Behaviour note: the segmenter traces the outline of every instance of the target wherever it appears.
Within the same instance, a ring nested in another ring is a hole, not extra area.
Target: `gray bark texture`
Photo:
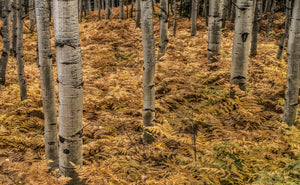
[[[29,0],[29,16],[30,24],[29,31],[32,33],[34,31],[35,21],[35,15],[34,4],[34,0]]]
[[[35,0],[37,30],[38,42],[38,59],[40,72],[40,76],[42,92],[43,99],[44,119],[44,128],[45,148],[45,152],[47,160],[50,160],[49,167],[52,169],[58,168],[58,144],[57,121],[57,115],[55,95],[54,81],[52,63],[51,47],[50,24],[49,19],[50,13],[50,9],[48,0]]]
[[[158,60],[166,53],[167,45],[169,40],[168,39],[168,4],[167,0],[161,0],[160,3],[160,38],[159,47],[158,56],[157,60]]]
[[[221,17],[222,7],[222,1],[224,0],[210,0],[209,3],[209,14],[208,33],[208,55],[207,53],[208,59],[208,70],[214,70],[218,68],[218,63],[220,59],[221,38],[221,33],[222,21]]]
[[[82,165],[82,140],[83,128],[82,124],[83,108],[83,83],[81,59],[81,51],[79,37],[78,12],[77,13],[78,5],[78,0],[72,0],[64,1],[60,0],[54,0],[54,25],[55,45],[55,49],[57,64],[57,78],[59,94],[59,168],[62,175],[73,178],[68,184],[73,185],[82,184],[82,181],[75,170],[74,163],[77,167]]]
[[[10,46],[10,31],[11,13],[11,0],[5,0],[4,2],[2,14],[3,26],[3,48],[1,57],[0,62],[0,85],[4,85],[5,83],[6,70],[8,61]]]
[[[285,26],[285,30],[281,38],[280,42],[279,47],[276,58],[279,59],[281,58],[285,43],[286,39],[288,35],[290,24],[290,19],[292,12],[292,0],[286,0],[286,11]]]
[[[18,1],[17,8],[18,6],[17,17],[17,41],[16,46],[17,50],[16,51],[17,59],[18,73],[18,77],[20,89],[20,93],[21,101],[26,100],[27,98],[27,91],[25,78],[24,71],[23,51],[23,24],[24,6],[24,0],[18,0],[17,3]]]
[[[119,0],[119,6],[120,6],[119,10],[120,12],[119,13],[120,19],[123,19],[123,15],[124,9],[123,10],[124,4],[124,0]]]
[[[15,58],[16,56],[17,40],[17,18],[18,14],[17,7],[18,2],[17,1],[19,0],[13,0],[12,5],[13,16],[12,21],[12,54]]]
[[[176,32],[177,18],[177,0],[173,0],[174,2],[173,1],[174,5],[174,13],[173,28],[173,35],[176,36]]]
[[[105,0],[105,18],[106,20],[110,19],[110,4],[109,0]]]
[[[300,73],[300,1],[296,0],[294,3],[292,19],[291,20],[291,26],[289,34],[288,47],[287,53],[288,59],[287,82],[287,86],[285,96],[285,104],[284,108],[283,121],[289,125],[290,126],[294,125],[297,111],[297,105],[299,104],[299,100],[298,93],[299,95]]]
[[[136,28],[142,27],[140,26],[141,16],[141,0],[136,0]]]
[[[198,3],[196,2],[199,0],[192,0],[192,5],[191,20],[191,36],[195,36],[196,35],[197,27],[197,7]]]
[[[255,6],[255,10],[253,22],[252,33],[251,47],[250,52],[251,56],[255,56],[257,53],[257,48],[258,36],[260,28],[260,24],[262,16],[262,0],[254,0],[256,1]]]
[[[272,4],[270,17],[268,22],[267,31],[266,29],[266,34],[265,38],[267,39],[269,38],[269,34],[271,30],[273,22],[275,12],[276,4],[276,0],[273,0]]]
[[[155,44],[153,26],[153,15],[152,0],[141,0],[141,10],[142,14],[141,19],[142,25],[142,32],[143,54],[144,63],[143,68],[143,123],[144,131],[143,136],[145,143],[151,143],[154,139],[152,134],[149,129],[154,126],[155,116],[155,85],[154,81],[155,69]]]
[[[249,53],[251,36],[253,15],[252,13],[253,5],[253,0],[238,0],[237,3],[236,14],[234,39],[232,56],[231,73],[230,80],[232,84],[239,85],[240,90],[246,90],[246,84],[248,65]]]

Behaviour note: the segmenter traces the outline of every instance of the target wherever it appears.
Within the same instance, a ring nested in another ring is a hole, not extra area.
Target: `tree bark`
[[[143,70],[143,125],[144,129],[143,136],[145,143],[152,143],[154,139],[152,134],[150,128],[154,126],[155,114],[155,86],[154,82],[155,66],[155,46],[153,26],[153,17],[152,0],[141,0],[141,10],[143,13],[141,18],[142,20],[142,32],[143,52],[144,56],[143,57],[144,61]]]
[[[289,125],[290,126],[294,125],[297,111],[297,106],[299,103],[298,96],[299,92],[300,76],[300,34],[300,1],[296,0],[294,3],[293,11],[293,15],[291,21],[291,26],[289,34],[288,47],[287,53],[288,59],[287,82],[287,86],[285,96],[285,104],[284,108],[283,121]]]
[[[110,19],[110,5],[109,0],[105,0],[105,18],[106,20]]]
[[[140,26],[141,16],[141,0],[136,0],[136,28],[142,27]]]
[[[214,70],[218,68],[218,63],[220,59],[221,38],[221,31],[222,21],[221,17],[222,5],[222,0],[210,0],[209,3],[209,10],[208,39],[208,70]]]
[[[30,25],[29,30],[32,34],[33,33],[35,24],[35,15],[34,4],[34,0],[29,0],[29,15]]]
[[[40,72],[40,76],[42,92],[43,99],[44,119],[44,128],[45,148],[46,158],[52,162],[49,162],[49,167],[52,169],[58,168],[58,150],[57,127],[57,114],[55,97],[54,78],[53,76],[52,61],[51,47],[50,22],[49,23],[50,9],[49,4],[47,0],[35,0],[37,30],[38,42],[38,59]]]
[[[290,19],[292,12],[292,0],[286,0],[286,11],[285,26],[285,30],[281,38],[280,42],[279,47],[276,58],[279,59],[281,58],[284,47],[285,41],[288,35],[290,24]]]
[[[17,41],[16,45],[17,49],[16,53],[17,57],[18,74],[18,78],[19,82],[20,90],[21,101],[26,100],[27,98],[26,82],[25,79],[24,70],[23,51],[23,26],[24,4],[24,0],[18,0],[18,4],[17,5],[18,9],[17,14]]]
[[[54,24],[55,44],[55,48],[57,64],[57,78],[59,94],[59,168],[62,175],[73,178],[67,183],[71,185],[83,184],[73,165],[82,166],[82,138],[83,128],[82,124],[83,106],[83,84],[81,60],[81,53],[79,37],[78,14],[77,12],[78,4],[77,0],[67,0],[69,1],[54,0]]]
[[[260,28],[260,24],[262,16],[262,0],[256,0],[255,7],[255,11],[253,23],[252,32],[251,48],[250,51],[251,56],[255,56],[257,53],[257,48],[258,36]]]
[[[266,33],[265,39],[268,39],[269,38],[269,34],[271,30],[272,25],[274,17],[275,10],[276,6],[276,0],[273,0],[272,5],[270,18],[269,19],[267,28]]]
[[[17,21],[18,13],[17,8],[18,0],[13,0],[12,5],[13,16],[12,21],[12,54],[15,58],[16,57],[17,39]]]
[[[176,32],[177,18],[177,0],[173,0],[174,4],[174,14],[173,29],[173,35],[176,36]]]
[[[157,60],[158,60],[166,53],[167,45],[169,40],[168,39],[168,5],[167,0],[160,0],[160,38],[159,47],[158,56]]]
[[[191,36],[195,36],[196,35],[197,27],[197,1],[199,0],[192,0],[192,6],[191,19],[192,23],[191,21]]]
[[[238,0],[237,3],[236,13],[235,28],[234,40],[232,56],[231,73],[230,80],[232,84],[239,85],[240,90],[246,90],[246,84],[248,65],[249,53],[251,36],[253,13],[252,15],[253,4],[253,0]]]
[[[123,10],[124,4],[124,0],[120,0],[119,3],[119,7],[120,5],[119,9],[120,13],[119,11],[120,19],[123,19],[123,15],[124,9]]]
[[[10,45],[10,31],[11,13],[11,0],[5,0],[4,2],[2,14],[3,26],[3,48],[0,63],[0,85],[4,85],[5,84],[5,80],[7,64],[9,55]]]

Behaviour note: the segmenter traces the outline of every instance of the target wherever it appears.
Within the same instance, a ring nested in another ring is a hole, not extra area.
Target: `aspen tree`
[[[149,128],[154,126],[155,114],[155,91],[154,87],[155,87],[154,81],[155,65],[155,46],[153,26],[153,15],[152,0],[141,0],[141,10],[142,14],[141,19],[141,23],[143,50],[143,57],[144,61],[143,70],[143,123],[144,131],[143,136],[145,143],[149,143],[153,142],[153,136]]]
[[[34,4],[34,0],[29,0],[29,16],[30,24],[29,28],[31,29],[29,29],[31,33],[34,31],[35,19],[35,15]]]
[[[157,60],[159,60],[166,52],[168,41],[168,4],[167,0],[161,0],[160,3],[160,38],[159,47],[158,56]]]
[[[4,3],[2,15],[3,25],[3,46],[2,53],[0,61],[0,84],[3,85],[5,84],[5,80],[7,64],[9,55],[10,45],[10,40],[11,42],[10,35],[10,31],[11,13],[11,0],[5,0]]]
[[[253,57],[254,56],[257,54],[257,47],[258,35],[260,28],[260,24],[262,16],[262,0],[255,0],[255,10],[253,24],[252,31],[252,35],[251,46],[250,53]]]
[[[198,3],[196,2],[199,0],[192,0],[192,5],[191,20],[192,20],[191,23],[191,36],[195,36],[196,35],[197,27],[197,7]]]
[[[298,93],[299,95],[300,73],[300,1],[296,0],[294,3],[292,19],[291,20],[291,25],[289,35],[287,55],[288,57],[287,82],[287,86],[285,94],[285,104],[284,108],[283,121],[287,123],[290,126],[294,125],[296,116],[297,108],[298,103],[299,105],[299,100]]]
[[[248,66],[249,52],[251,36],[253,13],[252,15],[253,4],[253,0],[238,0],[237,3],[236,11],[235,28],[233,48],[232,54],[231,73],[230,80],[232,84],[239,85],[240,90],[246,90],[246,83]]]
[[[140,27],[141,15],[141,0],[136,0],[136,28]]]
[[[79,36],[78,13],[78,0],[70,0],[66,1],[58,0],[54,0],[54,25],[55,45],[55,49],[57,64],[57,77],[59,96],[59,168],[62,175],[73,178],[68,184],[73,185],[82,184],[81,180],[76,171],[74,165],[78,166],[82,166],[82,140],[83,128],[82,124],[83,104],[83,84],[81,60],[81,52]]]
[[[51,160],[49,166],[53,169],[58,168],[58,153],[57,116],[55,96],[54,80],[53,73],[52,64],[50,27],[49,17],[50,15],[50,9],[48,0],[35,0],[36,18],[37,31],[38,41],[38,60],[40,72],[41,85],[42,91],[43,100],[44,118],[44,129],[45,147],[45,151],[47,160]]]

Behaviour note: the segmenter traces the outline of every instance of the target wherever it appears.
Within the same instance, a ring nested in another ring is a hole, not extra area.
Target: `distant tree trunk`
[[[279,47],[276,58],[279,59],[281,58],[284,47],[285,41],[288,35],[290,24],[290,19],[292,12],[292,0],[286,0],[286,12],[285,25],[285,29],[284,33],[281,38],[280,42]]]
[[[252,12],[253,6],[253,0],[240,0],[238,1],[237,2],[237,6],[236,11],[235,30],[233,47],[232,58],[231,71],[231,75],[230,79],[232,84],[239,85],[240,89],[245,91],[246,89],[246,84],[248,64],[250,44],[251,35],[252,27],[252,22],[253,16]]]
[[[123,4],[124,0],[120,0],[119,3],[120,8],[119,9],[120,13],[119,11],[120,19],[123,19],[123,11],[124,13]]]
[[[141,0],[136,0],[136,28],[140,27],[141,13]]]
[[[192,5],[191,20],[191,36],[195,36],[196,35],[197,27],[197,1],[199,0],[192,0]]]
[[[285,96],[285,104],[284,108],[283,121],[289,125],[290,126],[294,125],[297,111],[297,106],[299,103],[298,96],[299,92],[300,76],[300,40],[300,1],[296,0],[294,3],[293,11],[293,15],[291,21],[291,26],[289,34],[288,47],[287,55],[288,57],[287,83],[287,86]]]
[[[110,5],[109,0],[105,0],[105,18],[106,20],[110,19]]]
[[[176,36],[176,32],[177,18],[177,2],[176,1],[178,0],[174,0],[174,14],[173,29],[173,35]]]
[[[47,0],[35,0],[37,30],[38,42],[38,58],[40,73],[41,84],[43,100],[44,118],[44,129],[45,147],[45,151],[47,160],[50,160],[49,167],[53,169],[58,168],[58,156],[57,123],[57,114],[55,96],[54,79],[53,75],[52,62],[51,48],[50,21],[49,23],[50,9],[49,4]]]
[[[133,11],[134,7],[134,6],[133,2],[135,1],[131,0],[131,6],[130,13],[130,17],[133,18],[133,13],[134,9]]]
[[[231,0],[231,10],[230,17],[231,23],[234,23],[236,15],[235,16],[236,10],[236,9],[235,5],[237,0]]]
[[[88,11],[91,12],[92,11],[91,0],[87,0],[88,6]]]
[[[270,10],[272,2],[272,0],[266,0],[265,5],[264,13],[266,13]]]
[[[1,58],[0,63],[0,85],[4,85],[5,84],[5,80],[7,64],[9,55],[10,45],[10,31],[11,13],[11,0],[4,0],[2,15],[3,25],[3,46]]]
[[[166,52],[168,41],[168,8],[168,4],[167,0],[160,0],[160,38],[159,47],[158,56],[157,60],[159,60]]]
[[[35,19],[35,15],[34,4],[34,0],[29,0],[29,14],[30,26],[30,30],[28,30],[32,33],[34,31]]]
[[[97,10],[98,8],[98,0],[94,0],[94,10]]]
[[[21,100],[22,101],[27,99],[27,94],[25,77],[24,72],[23,50],[23,26],[24,4],[24,0],[18,0],[17,24],[17,52],[16,50],[17,56],[18,75],[19,84],[20,88],[20,92]]]
[[[222,28],[225,28],[226,24],[226,18],[228,14],[228,9],[229,1],[231,0],[222,0],[222,8],[221,12],[222,10],[221,18],[222,24]]]
[[[269,19],[267,28],[266,33],[265,39],[268,39],[269,38],[269,34],[271,30],[272,25],[274,17],[275,10],[276,6],[276,0],[273,0],[272,5],[270,18]]]
[[[221,41],[221,30],[222,22],[221,18],[222,6],[222,0],[210,0],[209,3],[209,10],[208,39],[208,69],[210,70],[214,70],[218,68],[218,64],[220,55]]]
[[[83,128],[82,124],[83,106],[83,83],[81,59],[81,52],[79,36],[78,15],[77,11],[78,5],[77,0],[67,0],[69,1],[54,0],[54,24],[55,44],[55,48],[57,63],[57,77],[59,96],[59,168],[62,175],[73,178],[67,184],[74,185],[82,184],[82,181],[75,169],[74,164],[78,166],[82,166],[82,140]]]
[[[155,114],[155,86],[154,82],[155,66],[155,46],[153,26],[153,17],[152,0],[141,0],[141,10],[143,13],[141,18],[142,20],[142,33],[143,51],[144,55],[143,78],[143,125],[144,129],[143,138],[146,143],[152,143],[154,139],[152,134],[150,128],[154,126]]]
[[[98,20],[102,19],[101,18],[101,7],[102,9],[101,4],[101,0],[97,0],[98,6]]]
[[[252,32],[251,48],[250,51],[251,56],[255,56],[257,53],[257,47],[258,35],[260,28],[260,24],[262,16],[262,0],[254,0],[256,1],[255,6],[255,11],[253,23]]]
[[[12,54],[15,58],[16,56],[17,40],[17,19],[18,13],[17,8],[18,4],[18,0],[13,0],[12,7],[13,12],[12,27]]]

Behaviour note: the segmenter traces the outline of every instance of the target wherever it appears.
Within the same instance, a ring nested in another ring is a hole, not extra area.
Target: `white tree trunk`
[[[17,51],[16,50],[17,59],[18,73],[18,77],[20,89],[21,102],[22,101],[27,99],[26,81],[25,80],[24,70],[23,51],[23,26],[24,4],[24,0],[18,0],[17,9],[18,7],[17,16],[17,41],[16,45]]]
[[[38,40],[38,59],[40,72],[40,76],[42,92],[43,99],[44,119],[44,129],[45,147],[45,151],[47,160],[52,160],[49,164],[50,168],[54,169],[58,167],[58,154],[57,115],[55,96],[54,79],[53,75],[52,62],[51,45],[50,24],[49,19],[50,13],[50,9],[48,0],[35,0],[37,30]]]
[[[168,39],[168,4],[167,0],[160,0],[160,38],[159,47],[158,56],[157,60],[158,60],[166,53],[167,45],[169,40]]]
[[[142,24],[142,31],[143,53],[144,64],[143,67],[143,120],[144,132],[143,136],[146,143],[150,143],[154,140],[151,132],[150,132],[149,128],[154,126],[155,114],[155,86],[154,82],[155,66],[155,45],[153,27],[153,15],[152,0],[141,0]]]
[[[72,164],[82,166],[82,135],[83,129],[82,125],[83,93],[83,84],[81,60],[81,53],[79,37],[78,14],[77,10],[78,8],[78,0],[72,0],[64,1],[58,0],[54,0],[54,24],[55,44],[55,48],[57,64],[57,78],[59,94],[59,165],[60,173],[65,176],[71,177],[73,179],[68,184],[76,185],[82,183]]]
[[[192,0],[192,5],[191,20],[191,36],[195,36],[196,35],[197,27],[197,7],[198,3],[196,2],[199,0]]]
[[[9,55],[10,45],[10,31],[11,13],[11,0],[5,0],[4,2],[2,14],[3,26],[3,48],[0,63],[0,85],[4,85],[5,84],[5,80],[7,64]]]
[[[35,15],[34,4],[34,0],[29,0],[29,15],[30,25],[29,29],[30,27],[30,29],[31,34],[34,30],[35,22]]]
[[[253,5],[253,0],[238,0],[237,3],[236,13],[235,26],[234,40],[232,56],[231,73],[230,80],[232,84],[239,85],[240,90],[246,90],[246,83],[248,66],[249,52],[251,36],[253,15],[252,13]]]
[[[109,0],[105,0],[105,18],[106,20],[110,19],[110,4]]]
[[[210,0],[209,3],[209,14],[208,33],[208,69],[210,70],[214,70],[218,68],[218,66],[217,62],[219,62],[220,58],[221,38],[221,30],[222,22],[221,18],[222,6],[222,1],[224,0]]]
[[[287,82],[287,87],[285,95],[285,102],[283,120],[285,122],[290,126],[294,124],[296,116],[297,109],[297,105],[299,104],[298,96],[299,92],[300,76],[300,1],[296,0],[294,3],[292,19],[291,20],[291,26],[289,34],[288,49],[287,53],[288,59]]]

